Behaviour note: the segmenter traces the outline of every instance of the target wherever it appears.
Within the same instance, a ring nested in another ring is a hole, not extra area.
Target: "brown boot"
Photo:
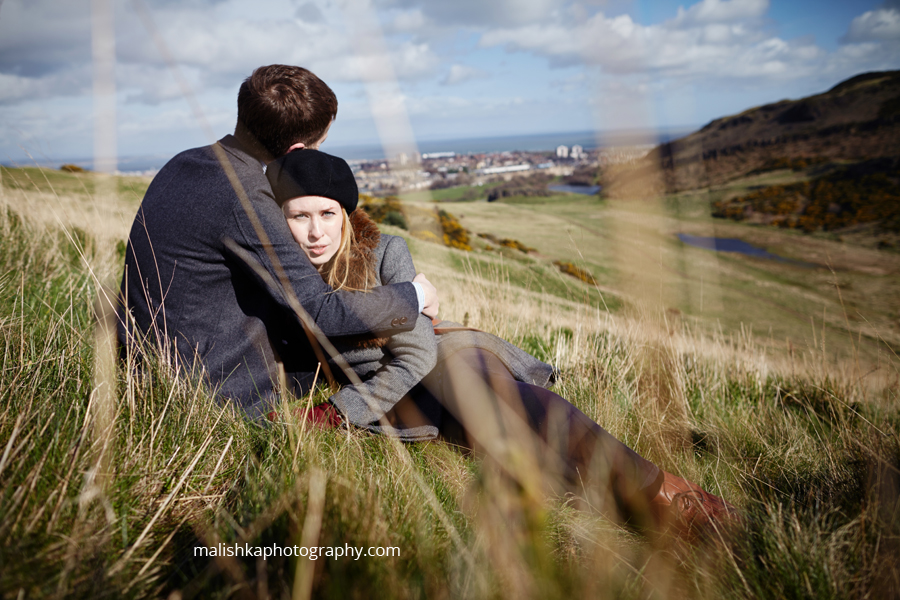
[[[695,541],[738,521],[738,513],[735,507],[721,498],[707,492],[696,484],[666,472],[662,472],[663,480],[658,493],[650,499],[649,506],[660,533],[670,532],[689,541]]]

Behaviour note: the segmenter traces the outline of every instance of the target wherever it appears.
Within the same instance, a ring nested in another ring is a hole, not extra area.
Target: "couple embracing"
[[[569,492],[595,490],[612,499],[616,517],[656,531],[668,530],[691,538],[733,518],[733,507],[695,484],[662,470],[630,449],[553,391],[554,369],[498,337],[438,320],[438,290],[416,270],[403,238],[382,234],[358,206],[358,188],[347,162],[318,150],[338,112],[334,92],[312,73],[299,67],[275,65],[257,68],[239,89],[236,131],[212,145],[183,152],[167,163],[152,181],[132,226],[126,255],[119,336],[123,347],[155,344],[173,362],[200,372],[222,401],[236,403],[250,419],[265,421],[283,383],[298,397],[310,390],[321,364],[342,378],[334,358],[323,352],[312,331],[317,328],[339,353],[337,362],[350,369],[340,390],[306,417],[326,426],[358,427],[411,442],[438,439],[499,459],[506,441],[529,445],[543,468]]]

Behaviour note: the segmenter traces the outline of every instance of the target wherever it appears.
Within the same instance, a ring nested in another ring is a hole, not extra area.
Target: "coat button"
[[[399,325],[400,323],[400,319],[396,318],[395,318],[391,321],[391,325],[395,327]]]
[[[408,319],[406,318],[408,317],[402,317],[400,320],[400,324],[402,325],[406,323]]]

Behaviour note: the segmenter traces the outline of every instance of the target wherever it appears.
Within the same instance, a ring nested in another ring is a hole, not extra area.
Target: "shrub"
[[[558,267],[563,272],[591,285],[596,285],[597,283],[596,279],[588,272],[576,266],[572,263],[567,261],[554,261],[554,265]]]
[[[368,195],[360,195],[361,204],[360,207],[368,214],[373,221],[380,224],[382,223],[399,227],[403,229],[408,229],[408,223],[402,203],[396,196],[388,196],[384,198],[378,199]]]
[[[796,172],[801,171],[811,166],[821,165],[829,162],[828,158],[820,156],[815,156],[811,157],[797,157],[793,158],[787,157],[776,157],[768,159],[762,166],[750,172],[749,174],[758,174],[778,170],[784,170],[789,169]]]
[[[438,210],[438,216],[443,232],[443,240],[445,245],[455,248],[467,251],[471,251],[472,249],[468,232],[452,214],[442,210]]]
[[[741,197],[714,202],[712,213],[714,217],[740,221],[757,214],[763,222],[773,226],[798,228],[808,233],[821,229],[829,231],[863,223],[876,222],[886,231],[900,231],[900,186],[896,183],[900,177],[900,162],[896,159],[875,159],[840,169],[812,180],[793,184],[769,186]],[[782,160],[795,166],[806,163],[804,159]]]
[[[497,201],[502,198],[511,197],[547,197],[552,196],[556,193],[551,191],[547,187],[551,177],[543,173],[539,173],[530,176],[514,178],[491,189],[487,198],[489,202]]]
[[[509,238],[504,238],[499,241],[501,246],[517,250],[521,252],[526,254],[535,249],[528,246],[517,240]]]
[[[86,171],[85,169],[77,165],[73,164],[63,164],[59,169],[60,171],[72,173],[82,173]]]
[[[501,238],[489,233],[477,233],[478,236],[502,247],[504,247],[517,250],[526,254],[532,251],[536,251],[536,249],[528,246],[517,240],[509,238]],[[489,244],[488,249],[493,249]]]
[[[381,222],[384,224],[398,227],[408,231],[408,225],[407,221],[405,217],[401,212],[393,211],[389,211]]]
[[[591,186],[599,183],[599,176],[598,167],[594,165],[585,165],[575,169],[572,175],[563,177],[562,182],[569,185],[576,185]]]
[[[439,239],[435,233],[429,230],[416,230],[411,232],[411,235],[415,238],[430,242],[437,243],[441,243],[443,240]]]

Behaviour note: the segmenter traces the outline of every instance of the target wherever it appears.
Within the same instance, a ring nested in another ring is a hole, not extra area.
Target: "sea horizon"
[[[685,135],[697,129],[696,127],[674,127],[662,129],[640,129],[626,130],[558,132],[477,137],[417,140],[417,149],[419,153],[453,152],[461,155],[486,153],[523,151],[528,152],[553,151],[560,145],[568,146],[579,145],[586,150],[627,145],[664,143]],[[322,150],[351,161],[386,159],[384,148],[381,143],[341,144],[330,145],[326,143]],[[180,150],[169,155],[120,156],[118,160],[117,170],[122,173],[157,171]],[[36,166],[58,168],[63,164],[73,164],[93,171],[93,158],[70,158],[61,159],[37,161],[28,164],[0,162],[3,166],[12,167]]]

